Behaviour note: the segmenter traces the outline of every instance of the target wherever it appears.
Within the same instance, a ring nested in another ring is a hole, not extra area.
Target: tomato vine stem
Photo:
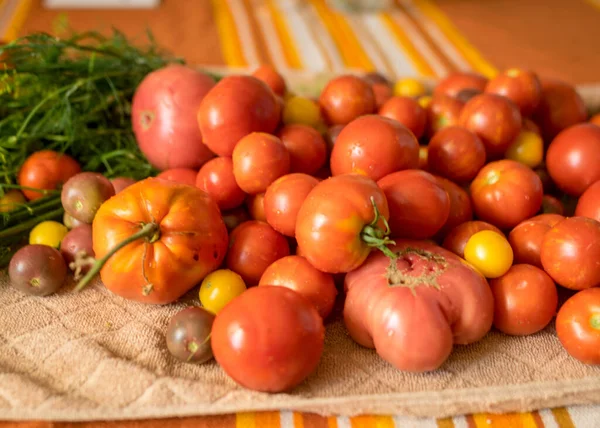
[[[373,197],[370,198],[374,213],[374,218],[370,224],[364,226],[361,232],[361,239],[370,247],[376,248],[383,252],[388,257],[393,260],[397,257],[387,246],[396,244],[395,242],[388,237],[391,232],[387,219],[381,215]],[[380,220],[384,223],[385,230],[378,226]]]

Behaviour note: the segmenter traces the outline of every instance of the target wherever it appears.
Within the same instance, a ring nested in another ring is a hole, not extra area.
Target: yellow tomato
[[[420,80],[412,78],[406,78],[396,81],[393,90],[394,96],[418,97],[422,96],[426,94],[426,89],[424,85]]]
[[[544,144],[542,138],[534,132],[528,131],[521,131],[521,132],[513,143],[506,152],[505,158],[517,161],[530,167],[534,168],[540,165],[543,159],[544,151]]]
[[[53,221],[44,221],[35,226],[31,231],[29,237],[29,244],[38,244],[50,246],[58,249],[64,237],[68,232],[68,228],[59,222]]]
[[[417,101],[421,107],[425,109],[428,107],[432,100],[432,97],[428,95],[424,95],[424,96],[419,97]]]
[[[26,202],[24,195],[20,191],[16,190],[8,190],[0,199],[0,213],[9,212],[15,209],[20,205]]]
[[[283,113],[282,117],[284,124],[302,124],[313,127],[318,127],[322,121],[319,106],[312,100],[308,98],[299,96],[293,96],[284,101]]]
[[[507,239],[499,233],[489,230],[483,230],[472,235],[467,242],[464,251],[464,258],[487,278],[497,278],[505,274],[511,268],[513,261],[513,251]]]
[[[240,275],[228,269],[221,269],[213,272],[206,276],[202,282],[199,293],[200,302],[205,309],[212,313],[216,314],[233,299],[241,294],[246,290],[246,286]]]

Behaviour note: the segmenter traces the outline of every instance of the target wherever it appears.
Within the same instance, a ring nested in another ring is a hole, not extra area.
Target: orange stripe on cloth
[[[455,428],[455,425],[452,418],[449,417],[447,418],[438,419],[436,422],[437,428]]]
[[[226,0],[211,0],[214,18],[218,31],[223,56],[227,65],[233,67],[245,67],[248,65],[241,45],[238,32],[232,15]]]
[[[2,41],[6,42],[14,40],[18,38],[21,29],[28,15],[32,5],[32,0],[18,0],[14,11],[12,14],[4,32],[0,37]],[[0,5],[5,7],[5,4]]]
[[[507,427],[514,428],[538,428],[538,424],[531,413],[519,413],[497,414],[487,414],[474,414],[473,419],[477,428],[483,427],[490,428],[503,428]]]
[[[273,0],[265,0],[265,4],[269,12],[280,42],[283,48],[284,56],[289,67],[293,69],[301,69],[303,65],[294,41],[287,26],[287,24],[281,14],[276,4],[275,5]]]
[[[356,416],[350,418],[350,423],[352,428],[395,428],[394,420],[389,416],[374,416],[366,415],[364,416]]]
[[[260,29],[260,26],[255,16],[252,12],[253,7],[252,0],[242,0],[242,4],[246,12],[252,33],[256,42],[256,49],[259,57],[259,61],[263,64],[273,65],[273,62],[266,47],[266,41]]]
[[[236,428],[280,428],[281,425],[280,420],[280,412],[244,412],[236,414]]]
[[[563,407],[559,407],[561,408],[556,408],[551,410],[551,411],[556,422],[560,428],[576,428],[573,422],[567,409]]]

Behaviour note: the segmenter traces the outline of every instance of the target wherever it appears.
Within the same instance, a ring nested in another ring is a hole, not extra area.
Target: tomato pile
[[[391,82],[377,73],[331,78],[316,99],[292,93],[278,72],[264,65],[250,75],[227,76],[216,82],[201,72],[177,64],[151,73],[137,88],[132,111],[133,128],[142,152],[161,174],[135,183],[122,177],[111,182],[100,175],[80,171],[76,161],[48,151],[23,164],[23,186],[50,190],[61,182],[65,223],[43,222],[31,232],[30,243],[14,256],[9,271],[14,287],[41,296],[57,291],[71,267],[82,289],[98,272],[106,288],[127,299],[156,304],[170,304],[198,285],[199,305],[182,310],[171,319],[166,332],[167,348],[176,359],[200,364],[213,358],[240,386],[275,393],[295,387],[315,370],[323,353],[327,322],[341,315],[351,338],[402,371],[423,372],[441,368],[455,346],[480,341],[493,328],[506,335],[532,335],[556,322],[556,335],[568,353],[584,363],[600,364],[600,120],[591,118],[574,87],[564,82],[542,79],[531,71],[508,69],[490,80],[472,73],[455,73],[440,81],[431,91],[414,78]],[[46,184],[26,181],[32,167],[54,168]],[[31,200],[37,195],[31,190],[24,195]]]

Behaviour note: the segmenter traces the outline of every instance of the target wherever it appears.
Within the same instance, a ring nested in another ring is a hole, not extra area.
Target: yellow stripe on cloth
[[[248,64],[244,55],[239,36],[233,17],[229,9],[228,2],[223,0],[211,0],[212,4],[214,19],[217,27],[222,51],[226,65],[233,67],[246,67]]]
[[[477,428],[487,427],[488,428],[502,428],[506,427],[517,428],[538,428],[538,425],[535,419],[531,413],[519,413],[497,414],[474,414],[473,419]]]
[[[276,31],[281,44],[283,48],[283,53],[289,67],[295,69],[301,69],[303,65],[294,41],[290,34],[290,32],[285,21],[281,15],[281,13],[276,5],[275,5],[273,0],[265,0],[265,3],[270,14]]]
[[[17,0],[17,4],[4,32],[1,36],[2,41],[7,42],[12,41],[18,38],[21,29],[27,17],[32,5],[32,0]],[[6,2],[5,0],[0,6],[4,7]]]
[[[551,410],[551,411],[556,422],[560,428],[576,428],[571,418],[567,409],[563,407],[559,407],[561,408],[556,408]]]
[[[448,418],[437,419],[436,423],[437,427],[438,428],[455,428],[455,425],[452,418],[448,417]]]
[[[350,418],[350,423],[352,428],[395,428],[395,426],[393,418],[389,416],[356,416]]]

